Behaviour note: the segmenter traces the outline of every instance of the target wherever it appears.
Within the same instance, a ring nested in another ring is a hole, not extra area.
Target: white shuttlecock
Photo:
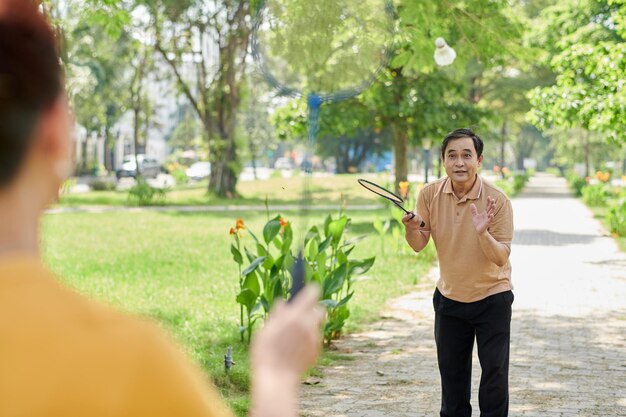
[[[449,65],[453,63],[456,57],[456,53],[453,48],[450,47],[443,38],[438,37],[435,42],[436,48],[434,56],[434,59],[437,65],[441,66],[445,66]]]

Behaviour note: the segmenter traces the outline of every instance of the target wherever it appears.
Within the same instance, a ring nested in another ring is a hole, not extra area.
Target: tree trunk
[[[234,164],[237,160],[236,147],[233,138],[226,137],[218,141],[223,146],[223,150],[215,149],[212,160],[211,171],[208,188],[209,191],[221,197],[231,198],[236,197],[237,172],[233,168]]]
[[[408,149],[408,134],[406,129],[404,129],[400,126],[393,126],[392,132],[394,145],[394,154],[395,176],[395,191],[399,190],[399,183],[402,181],[407,181],[408,175],[408,157],[407,153]]]
[[[500,159],[501,175],[503,179],[505,176],[503,169],[505,166],[506,161],[505,160],[505,155],[506,135],[507,131],[506,120],[502,122],[501,133],[501,140]]]
[[[135,159],[136,167],[136,178],[138,179],[141,175],[141,168],[139,164],[138,157],[139,142],[140,130],[140,112],[139,105],[133,109],[134,120],[133,121],[133,135],[134,147],[133,151]]]

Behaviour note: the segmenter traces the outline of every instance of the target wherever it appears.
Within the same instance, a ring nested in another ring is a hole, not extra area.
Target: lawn
[[[192,356],[217,383],[220,390],[239,415],[245,415],[248,405],[247,394],[249,375],[246,346],[239,341],[237,329],[239,312],[235,299],[238,285],[237,268],[229,252],[231,238],[228,232],[238,216],[243,218],[248,226],[258,234],[267,218],[265,212],[212,213],[146,212],[79,213],[49,214],[43,220],[43,237],[44,257],[51,269],[63,277],[64,282],[77,290],[127,311],[156,319],[180,341]],[[387,256],[381,256],[381,238],[373,231],[372,222],[376,216],[389,217],[387,209],[378,211],[347,211],[352,220],[347,237],[368,234],[369,238],[359,243],[354,255],[358,258],[377,256],[376,264],[358,284],[355,296],[351,302],[352,318],[348,329],[353,330],[377,317],[387,299],[410,291],[412,286],[428,269],[434,257],[432,248],[420,256],[415,256],[401,241],[397,251],[391,250],[395,245],[390,236],[386,237]],[[236,365],[227,376],[223,371],[223,357],[229,344],[233,346]],[[309,226],[322,222],[325,215],[318,212],[307,222]],[[297,214],[285,213],[297,230],[301,222]],[[323,361],[332,360],[332,353],[327,353]]]
[[[304,177],[297,175],[291,178],[276,177],[261,181],[239,181],[237,188],[240,198],[230,199],[220,198],[207,194],[207,181],[191,184],[176,186],[167,192],[165,204],[170,205],[253,205],[264,204],[266,197],[272,205],[298,204],[302,196]],[[388,174],[343,174],[330,177],[313,177],[310,183],[313,205],[339,205],[343,200],[346,205],[374,204],[378,202],[362,188],[358,185],[357,179],[362,177],[378,182],[383,186],[391,184]],[[94,205],[129,205],[128,191],[99,191],[80,194],[68,194],[62,195],[58,205],[63,206]]]

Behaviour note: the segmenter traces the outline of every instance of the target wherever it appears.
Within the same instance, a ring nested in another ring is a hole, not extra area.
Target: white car
[[[186,170],[186,174],[189,179],[196,180],[201,180],[209,177],[211,172],[211,166],[210,162],[199,161],[193,164]]]

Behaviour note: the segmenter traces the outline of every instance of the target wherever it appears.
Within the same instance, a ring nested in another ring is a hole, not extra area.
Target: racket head
[[[357,179],[358,183],[362,186],[368,190],[393,202],[401,205],[404,201],[401,197],[379,185],[368,180],[362,179]]]
[[[308,0],[261,0],[254,20],[251,40],[252,54],[266,80],[282,95],[298,97],[314,93],[324,101],[349,98],[358,94],[369,86],[392,56],[394,32],[394,8],[390,0],[319,0],[315,2]]]

